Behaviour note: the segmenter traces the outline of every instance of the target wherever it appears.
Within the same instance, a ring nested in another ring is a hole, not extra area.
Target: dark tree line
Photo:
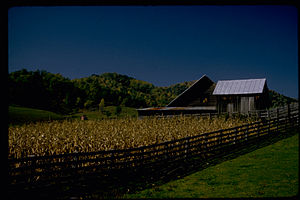
[[[269,90],[269,97],[271,101],[271,107],[274,108],[286,105],[292,102],[297,102],[297,100],[293,98],[288,97],[278,93],[272,90]]]
[[[84,108],[89,109],[96,109],[99,105],[100,102],[103,98],[106,106],[112,105],[117,106],[124,106],[137,108],[155,106],[164,106],[191,85],[192,82],[179,83],[169,87],[156,87],[152,84],[123,75],[115,73],[105,73],[101,75],[96,75],[94,74],[89,77],[71,80],[62,76],[63,75],[50,73],[46,71],[27,71],[26,68],[18,71],[10,73],[8,79],[9,103],[17,105],[43,109],[65,114]]]
[[[9,103],[23,106],[43,109],[52,111],[60,113],[68,113],[72,111],[72,109],[76,107],[76,98],[84,93],[78,88],[76,86],[75,88],[73,83],[68,79],[59,74],[55,74],[49,73],[45,71],[28,71],[25,69],[19,71],[13,72],[9,74],[8,83],[9,99]]]

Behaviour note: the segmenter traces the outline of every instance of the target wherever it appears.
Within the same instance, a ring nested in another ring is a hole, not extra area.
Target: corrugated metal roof
[[[266,82],[266,79],[264,78],[262,79],[255,79],[235,80],[228,80],[218,81],[213,93],[213,95],[222,95],[241,94],[251,94],[262,93]]]

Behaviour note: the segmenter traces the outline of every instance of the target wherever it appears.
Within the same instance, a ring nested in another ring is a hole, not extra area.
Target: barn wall
[[[219,113],[224,112],[234,112],[247,113],[250,111],[258,110],[262,110],[267,108],[269,103],[268,100],[268,95],[265,93],[261,94],[257,94],[243,95],[219,95],[217,98],[217,109]]]

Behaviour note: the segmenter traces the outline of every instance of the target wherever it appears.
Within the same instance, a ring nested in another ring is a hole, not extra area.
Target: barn
[[[265,77],[262,79],[254,79],[234,80],[230,80],[218,81],[215,88],[213,92],[213,96],[217,97],[217,107],[218,113],[226,112],[233,113],[242,113],[244,114],[250,111],[261,110],[267,108],[269,105],[269,93]]]
[[[162,115],[169,115],[188,114],[211,113],[217,112],[217,106],[216,97],[212,95],[216,84],[207,76],[204,74],[201,78],[196,81],[188,88],[179,95],[167,105],[165,107],[151,108],[147,108],[137,109],[139,116]]]
[[[265,78],[261,79],[230,80],[222,80],[215,83],[206,75],[203,75],[199,80],[195,81],[192,85],[179,95],[167,105],[165,107],[147,108],[137,109],[139,116],[164,115],[192,114],[215,113],[221,113],[225,112],[234,113],[247,113],[250,111],[258,110],[267,108],[269,104],[268,89]]]

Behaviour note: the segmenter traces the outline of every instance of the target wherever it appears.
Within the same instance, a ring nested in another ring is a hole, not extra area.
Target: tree
[[[122,108],[119,104],[117,107],[116,105],[115,111],[116,115],[119,115],[121,113],[122,109]]]
[[[99,104],[99,111],[103,112],[105,104],[104,99],[102,98]]]
[[[86,109],[90,108],[91,104],[92,106],[92,101],[91,100],[87,100],[84,104],[84,106]]]

